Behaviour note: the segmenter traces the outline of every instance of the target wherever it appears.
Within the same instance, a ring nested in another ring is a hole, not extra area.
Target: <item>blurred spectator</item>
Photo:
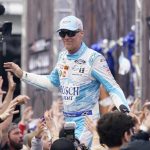
[[[150,112],[145,118],[141,127],[141,129],[137,134],[136,133],[132,139],[132,141],[127,144],[129,145],[127,145],[121,148],[123,149],[120,150],[150,150],[150,140],[149,142],[150,136]]]
[[[20,129],[19,129],[17,124],[13,123],[11,123],[9,128],[8,131],[8,141],[4,146],[2,149],[3,150],[19,150],[23,149],[23,137],[20,131]],[[24,149],[25,150],[25,146]]]
[[[130,140],[131,136],[133,133],[134,122],[131,116],[129,116],[123,113],[119,112],[115,111],[117,112],[111,112],[107,114],[106,114],[99,119],[97,126],[97,130],[100,137],[100,143],[102,144],[106,144],[109,148],[110,150],[114,148],[116,149],[114,150],[120,150],[120,148],[122,145],[127,144]]]

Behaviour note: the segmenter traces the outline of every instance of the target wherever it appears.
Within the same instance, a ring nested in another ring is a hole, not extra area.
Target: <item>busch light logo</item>
[[[65,105],[70,105],[73,101],[74,103],[74,101],[79,94],[79,87],[73,87],[61,86],[60,90],[62,95],[63,100]]]
[[[79,87],[71,87],[61,86],[61,92],[63,95],[70,96],[78,96],[79,94]]]

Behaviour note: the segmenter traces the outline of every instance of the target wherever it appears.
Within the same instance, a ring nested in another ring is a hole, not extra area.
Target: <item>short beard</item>
[[[23,144],[21,143],[17,143],[11,140],[10,141],[10,146],[14,148],[16,150],[21,150],[23,148]]]

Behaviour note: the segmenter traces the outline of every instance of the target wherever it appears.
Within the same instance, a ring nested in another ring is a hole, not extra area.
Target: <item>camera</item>
[[[88,150],[88,146],[87,148],[84,144],[81,144],[79,140],[75,137],[75,133],[76,123],[74,122],[66,122],[64,125],[64,137],[69,140],[71,140],[74,144],[76,148],[76,150]]]
[[[12,27],[12,22],[5,22],[2,24],[0,24],[0,34],[3,36],[7,36],[11,35]]]
[[[3,41],[5,37],[9,36],[10,34],[11,36],[12,26],[12,22],[6,21],[4,23],[0,23],[0,41]],[[0,6],[0,15],[3,15],[5,11],[5,9],[3,5],[1,3]]]
[[[66,138],[72,141],[73,143],[75,140],[75,133],[76,123],[74,122],[66,122],[64,125],[64,134],[65,138]]]

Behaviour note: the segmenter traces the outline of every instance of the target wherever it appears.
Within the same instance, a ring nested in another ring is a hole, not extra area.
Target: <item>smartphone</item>
[[[75,140],[75,133],[76,123],[74,122],[66,122],[64,125],[64,132],[65,138],[66,138],[72,141],[73,143]]]

